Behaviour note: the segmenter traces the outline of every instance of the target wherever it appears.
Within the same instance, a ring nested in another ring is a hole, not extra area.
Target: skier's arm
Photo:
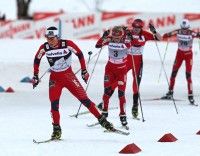
[[[165,39],[169,37],[174,36],[178,33],[178,30],[175,30],[164,34],[163,37],[163,39]]]
[[[41,45],[35,56],[34,61],[33,69],[34,67],[33,72],[33,76],[32,80],[33,90],[39,83],[39,75],[38,77],[39,72],[39,68],[41,60],[45,53],[44,46],[45,45]]]
[[[89,78],[89,74],[86,69],[86,66],[84,56],[82,52],[78,46],[72,41],[71,40],[67,40],[67,44],[69,49],[70,50],[78,57],[81,67],[81,74],[82,78],[85,82],[86,84]]]
[[[101,48],[105,45],[109,45],[108,44],[110,40],[109,33],[110,35],[110,30],[106,30],[103,34],[103,35],[97,42],[95,46],[97,48]]]
[[[41,60],[45,53],[44,46],[45,45],[41,45],[35,56],[34,61],[34,66],[33,64],[34,71],[33,72],[35,76],[37,73],[37,76],[39,72],[39,68]]]
[[[67,45],[69,50],[71,51],[78,57],[81,67],[82,70],[86,69],[86,66],[84,56],[82,52],[78,46],[72,41],[71,40],[67,40]]]
[[[196,32],[192,31],[192,37],[195,38],[200,38],[200,32]]]
[[[154,39],[161,41],[162,39],[162,35],[161,37],[160,33],[158,33],[154,26],[150,23],[149,24],[149,28],[153,35],[154,35]]]

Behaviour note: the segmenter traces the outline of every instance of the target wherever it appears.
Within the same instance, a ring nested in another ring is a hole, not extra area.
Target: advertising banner
[[[62,38],[79,39],[96,39],[100,37],[105,30],[117,25],[124,25],[130,28],[132,23],[134,19],[141,18],[145,24],[144,29],[148,30],[149,23],[152,23],[158,31],[162,34],[180,28],[180,23],[182,19],[186,18],[190,21],[190,25],[191,29],[197,32],[200,32],[200,14],[186,13],[148,13],[126,12],[104,12],[70,13],[66,13],[62,12],[38,12],[34,14],[34,20],[26,20],[28,21],[23,20],[9,21],[0,22],[0,39],[5,38],[22,38],[24,39],[33,38],[37,39],[44,38],[45,29],[50,26],[54,26],[58,27],[60,34]]]

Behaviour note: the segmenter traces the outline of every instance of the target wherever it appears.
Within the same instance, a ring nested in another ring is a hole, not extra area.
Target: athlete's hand
[[[171,36],[167,33],[166,32],[163,36],[163,39],[165,39]]]
[[[132,34],[130,30],[126,30],[127,37],[131,40],[133,40],[133,38]]]
[[[33,76],[32,80],[33,90],[39,83],[39,78],[37,74],[33,74],[35,75]]]
[[[154,24],[149,23],[149,27],[150,31],[154,34],[156,34],[156,30],[154,26],[152,25]]]
[[[110,33],[110,30],[105,30],[107,31],[104,31],[102,38],[106,38]]]
[[[81,74],[82,78],[85,82],[86,84],[89,78],[89,74],[86,69],[82,69]]]
[[[200,39],[200,32],[198,32],[197,34],[197,38],[198,36]]]

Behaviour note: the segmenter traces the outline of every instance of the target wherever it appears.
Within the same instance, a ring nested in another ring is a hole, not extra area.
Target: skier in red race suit
[[[180,26],[181,28],[164,34],[163,37],[165,39],[172,36],[176,36],[177,38],[178,44],[178,48],[176,56],[172,70],[170,81],[170,84],[168,93],[164,96],[163,95],[162,99],[172,99],[173,97],[173,91],[175,83],[175,79],[179,69],[183,61],[185,61],[186,69],[186,77],[188,89],[188,98],[190,103],[193,104],[194,104],[193,92],[192,83],[191,73],[192,69],[193,61],[193,51],[192,53],[193,38],[198,37],[200,37],[200,33],[197,33],[189,29],[190,27],[189,21],[187,19],[183,19],[180,24]]]
[[[128,56],[127,67],[127,72],[131,70],[132,70],[133,82],[133,87],[132,85],[133,93],[133,99],[132,114],[134,118],[137,118],[138,114],[138,99],[140,95],[139,94],[139,88],[142,77],[143,65],[143,53],[144,47],[146,42],[150,40],[161,40],[162,38],[161,36],[156,30],[152,24],[149,24],[149,26],[151,33],[143,29],[144,25],[144,22],[140,19],[135,19],[132,24],[132,31],[131,29],[133,39],[135,39],[139,42],[131,46]]]
[[[133,80],[133,87],[132,85],[133,93],[133,99],[132,114],[134,118],[137,118],[138,114],[138,100],[139,96],[140,96],[138,92],[142,76],[143,64],[143,51],[146,41],[153,40],[162,40],[162,36],[158,33],[152,24],[149,24],[149,26],[151,33],[147,31],[143,30],[144,24],[144,22],[140,19],[135,19],[132,24],[132,29],[128,30],[125,26],[125,31],[130,32],[131,32],[131,34],[129,33],[127,34],[127,38],[134,41],[129,50],[127,58],[127,72],[130,70],[132,70]],[[114,90],[116,86],[116,84],[112,85],[112,90]],[[98,106],[100,109],[102,104],[102,103],[101,102]]]
[[[98,40],[96,44],[96,48],[101,48],[106,45],[108,46],[109,58],[107,63],[105,67],[104,82],[104,86],[103,103],[103,107],[102,114],[107,117],[108,115],[108,108],[109,100],[113,93],[116,87],[119,87],[118,88],[118,95],[119,99],[120,113],[119,112],[120,119],[122,126],[126,126],[127,125],[127,121],[126,117],[125,108],[124,108],[126,103],[125,94],[126,83],[127,75],[126,77],[127,69],[127,65],[126,67],[127,59],[128,48],[130,48],[134,42],[134,40],[127,42],[125,42],[126,36],[127,35],[124,29],[124,27],[120,26],[115,26],[113,29],[105,31],[102,37]]]
[[[59,109],[59,101],[61,94],[63,88],[67,88],[83,105],[87,107],[92,114],[97,118],[101,126],[109,130],[111,130],[113,127],[111,123],[107,121],[105,117],[99,113],[99,112],[96,108],[94,103],[89,99],[85,91],[77,78],[72,70],[71,65],[72,53],[74,53],[79,59],[82,71],[81,73],[83,80],[87,83],[89,75],[86,69],[85,60],[83,54],[77,45],[73,41],[69,40],[63,40],[59,38],[58,31],[57,27],[49,27],[46,31],[45,37],[48,41],[41,45],[35,56],[34,63],[33,87],[37,86],[39,82],[39,68],[42,57],[46,54],[47,59],[49,63],[51,71],[49,82],[49,97],[51,104],[51,111],[53,122],[52,120],[53,128],[53,132],[51,136],[52,140],[61,138],[60,116]]]

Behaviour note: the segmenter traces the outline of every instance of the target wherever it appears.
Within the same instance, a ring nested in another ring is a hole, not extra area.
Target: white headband
[[[46,30],[45,36],[48,37],[53,37],[57,36],[58,38],[59,34],[58,30]]]

